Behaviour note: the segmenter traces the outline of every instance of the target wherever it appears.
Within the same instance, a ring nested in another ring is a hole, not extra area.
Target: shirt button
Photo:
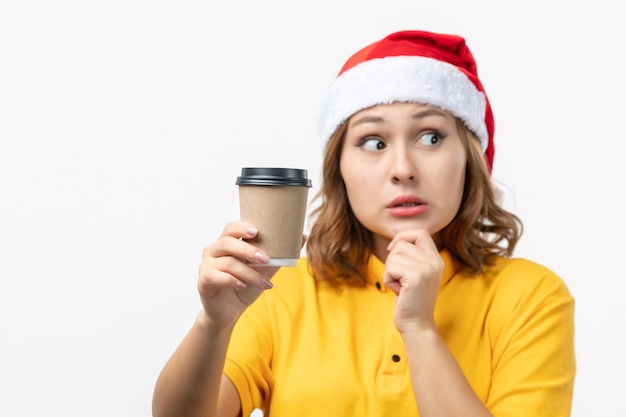
[[[382,286],[381,286],[380,282],[376,282],[376,283],[375,285],[378,290],[381,290]]]
[[[393,355],[392,356],[392,361],[397,363],[398,361],[399,363],[400,359],[399,355],[395,354]]]

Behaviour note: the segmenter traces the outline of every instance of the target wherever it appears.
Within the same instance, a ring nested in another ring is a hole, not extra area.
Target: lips
[[[425,204],[424,201],[414,196],[408,195],[398,197],[391,202],[386,208],[409,207],[413,207]]]
[[[427,211],[428,205],[422,200],[415,196],[409,195],[405,195],[395,198],[387,207],[387,209],[390,214],[395,217],[402,218],[413,217],[424,213]]]

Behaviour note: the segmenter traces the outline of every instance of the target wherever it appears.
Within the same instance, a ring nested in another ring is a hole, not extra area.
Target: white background
[[[625,342],[622,337],[626,308],[623,300],[626,221],[622,213],[626,165],[623,154],[626,83],[624,7],[619,0],[502,2],[497,0],[472,1],[324,0],[307,3],[283,0],[225,2],[193,1],[10,1],[0,4],[0,416],[148,417],[156,375],[190,326],[200,305],[194,285],[202,248],[216,238],[225,223],[238,217],[235,179],[243,165],[271,165],[307,168],[317,190],[321,152],[314,121],[322,94],[348,56],[362,46],[398,29],[422,29],[463,34],[472,49],[495,112],[497,149],[493,177],[507,192],[507,205],[524,219],[526,230],[517,254],[543,263],[561,275],[576,298],[576,346],[578,363],[573,416],[614,416],[622,409]]]

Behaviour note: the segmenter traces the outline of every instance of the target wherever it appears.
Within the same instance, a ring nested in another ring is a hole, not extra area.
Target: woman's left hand
[[[440,284],[444,263],[433,240],[427,231],[423,229],[401,230],[396,234],[388,246],[389,253],[385,263],[386,267],[383,279],[384,283],[397,295],[396,307],[394,314],[394,324],[401,333],[409,331],[435,327],[434,318],[434,308]]]

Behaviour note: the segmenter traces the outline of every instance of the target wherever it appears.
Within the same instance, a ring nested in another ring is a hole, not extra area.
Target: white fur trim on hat
[[[455,66],[436,59],[419,56],[393,56],[365,61],[339,75],[329,88],[323,101],[318,120],[318,129],[324,147],[337,128],[356,112],[378,104],[388,104],[394,102],[417,102],[442,108],[462,120],[480,141],[483,151],[487,148],[488,134],[485,122],[486,99],[483,93]]]

